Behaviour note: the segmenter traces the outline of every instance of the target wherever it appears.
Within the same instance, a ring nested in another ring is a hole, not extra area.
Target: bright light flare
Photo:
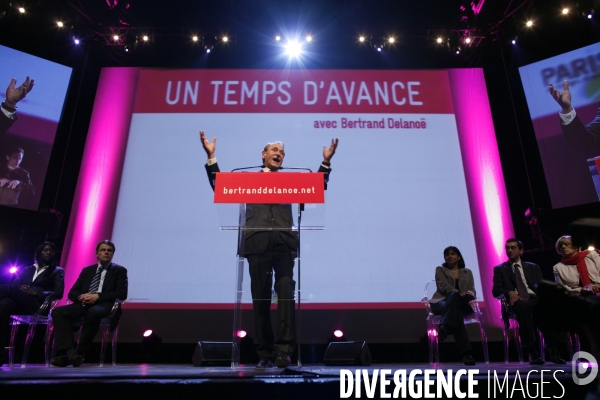
[[[333,333],[336,338],[340,338],[344,335],[342,331],[340,330],[335,330]]]
[[[223,42],[228,42],[229,38],[226,36],[225,35],[222,39]]]
[[[143,41],[147,42],[149,39],[150,38],[146,35],[145,34],[142,38]]]
[[[438,44],[441,44],[443,40],[441,37],[438,37],[436,40]]]
[[[296,41],[289,41],[285,46],[286,52],[289,56],[293,57],[297,57],[301,54],[302,50],[302,45]]]
[[[592,251],[596,250],[595,249],[595,247],[591,245],[590,245],[587,250]]]
[[[18,268],[14,266],[12,267],[10,267],[9,272],[9,273],[14,274],[17,272]]]
[[[154,330],[149,329],[145,331],[144,330],[143,337],[148,337],[152,335],[153,331]]]
[[[306,41],[310,43],[311,41],[312,43],[312,36],[307,36],[306,39]]]
[[[77,46],[78,45],[80,44],[80,40],[76,38],[74,38],[74,42]]]
[[[25,14],[25,9],[24,7],[20,7],[19,6],[18,11],[23,14],[24,12]]]
[[[197,42],[198,40],[198,36],[193,36],[192,39],[192,41]]]
[[[567,9],[566,7],[562,9],[562,13],[563,15],[567,15],[569,12],[570,11],[568,7]]]
[[[472,40],[470,39],[472,38],[468,37],[465,39],[465,43],[468,44],[470,44]]]
[[[360,42],[364,42],[365,41],[365,37],[364,36],[360,36],[359,39]]]
[[[280,41],[281,39],[281,38],[278,34],[275,38],[276,41]]]
[[[120,38],[119,35],[114,35],[113,38],[114,41],[117,42],[118,42]]]
[[[394,43],[395,41],[396,40],[392,37],[391,36],[388,40],[389,43]]]
[[[532,20],[528,20],[526,23],[527,28],[528,27],[532,27],[533,26],[533,22]]]
[[[516,44],[516,40],[514,38],[512,41],[513,46],[514,45]]]
[[[63,27],[64,26],[63,22],[59,21],[57,21],[57,26],[59,27]]]
[[[243,338],[247,336],[247,332],[244,330],[239,330],[237,333],[237,335],[238,337]]]

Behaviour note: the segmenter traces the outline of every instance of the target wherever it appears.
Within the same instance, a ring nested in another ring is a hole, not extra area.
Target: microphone
[[[265,165],[259,165],[261,166],[256,166],[246,167],[236,168],[232,170],[231,171],[231,172],[235,172],[235,171],[251,169],[256,168],[265,168]]]
[[[310,172],[314,172],[311,169],[303,167],[279,167],[279,170],[287,169],[294,170],[306,170]]]

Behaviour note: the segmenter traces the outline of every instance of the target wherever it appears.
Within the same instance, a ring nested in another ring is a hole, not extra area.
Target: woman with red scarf
[[[554,273],[556,282],[566,287],[569,291],[581,294],[588,294],[600,295],[600,256],[596,250],[591,250],[580,251],[580,248],[573,246],[572,240],[571,236],[561,236],[556,243],[556,251],[563,256],[562,261],[554,266]]]

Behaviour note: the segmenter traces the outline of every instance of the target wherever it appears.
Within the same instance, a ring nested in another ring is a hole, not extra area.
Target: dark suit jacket
[[[503,294],[508,300],[510,297],[508,292],[516,290],[516,283],[515,272],[513,272],[511,263],[508,261],[495,267],[494,268],[492,293],[495,298]],[[521,260],[521,264],[523,268],[524,274],[529,288],[535,291],[535,285],[543,279],[542,273],[540,267],[534,263],[525,262]]]
[[[435,276],[437,290],[429,301],[432,305],[444,299],[453,292],[457,291],[455,288],[455,280],[450,269],[439,265],[436,269]],[[474,286],[474,280],[471,269],[466,268],[459,269],[458,284],[460,293],[470,291],[476,294]]]
[[[48,295],[53,300],[61,299],[64,294],[64,269],[60,267],[56,267],[52,270],[49,268],[36,277],[35,281],[32,280],[36,270],[36,266],[32,265],[24,269],[19,275],[11,284],[11,286],[29,285],[37,294],[37,300],[40,306]]]
[[[238,249],[238,254],[245,256],[251,254],[258,254],[266,252],[269,244],[268,236],[273,232],[277,232],[282,241],[288,246],[291,252],[295,251],[298,246],[298,237],[297,232],[291,230],[293,223],[292,209],[290,204],[246,204],[245,227],[252,229],[244,232],[242,242]],[[220,171],[217,163],[210,165],[205,165],[210,185],[214,189],[215,174]],[[324,181],[325,189],[331,169],[320,166],[318,172],[324,172]],[[256,228],[276,229],[274,231],[265,231]]]
[[[0,109],[0,136],[7,132],[15,121],[17,119],[13,119],[15,120],[8,118]]]
[[[578,116],[567,125],[563,125],[561,119],[561,127],[564,135],[568,143],[576,150],[581,151],[600,146],[600,106],[597,115],[588,125],[584,125]]]
[[[112,262],[107,270],[103,283],[101,293],[98,293],[99,297],[98,303],[114,303],[115,299],[126,300],[128,293],[128,281],[126,268]],[[68,297],[73,303],[81,303],[78,297],[83,294],[88,293],[89,289],[99,264],[94,264],[83,269],[80,274],[77,280],[69,292]]]

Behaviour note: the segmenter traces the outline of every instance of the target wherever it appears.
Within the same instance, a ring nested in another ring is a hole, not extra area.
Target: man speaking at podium
[[[253,229],[245,231],[240,255],[248,259],[256,334],[259,345],[257,351],[260,358],[257,368],[272,368],[274,360],[277,367],[283,368],[289,366],[291,362],[290,357],[295,349],[294,289],[293,271],[298,245],[298,233],[291,230],[293,223],[291,204],[247,204],[246,209],[246,228],[266,228],[265,230]],[[277,172],[281,167],[285,156],[284,145],[280,141],[266,144],[262,152],[262,172]],[[214,190],[215,173],[220,171],[215,157],[216,139],[207,140],[203,131],[200,131],[200,139],[208,157],[208,161],[205,166],[211,186]],[[330,163],[338,144],[338,139],[332,139],[331,145],[323,147],[323,161],[318,170],[324,173],[325,185],[331,172]],[[273,272],[275,276],[275,290],[278,296],[277,317],[277,337],[274,336],[270,316],[270,308],[273,283]]]

